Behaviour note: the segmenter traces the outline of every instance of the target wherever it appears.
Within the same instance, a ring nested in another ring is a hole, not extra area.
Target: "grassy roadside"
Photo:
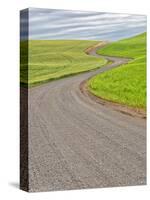
[[[134,107],[146,109],[146,32],[137,36],[131,38],[118,41],[111,44],[97,51],[97,53],[104,55],[133,58],[131,62],[120,67],[96,76],[89,80],[88,85],[90,91],[95,95],[111,101],[117,102],[123,104]]]
[[[98,58],[87,55],[84,51],[89,47],[95,45],[98,41],[66,40],[29,40],[28,62],[27,59],[25,48],[27,48],[26,42],[21,42],[21,71],[20,75],[21,79],[21,85],[27,85],[31,86],[57,79],[75,74],[80,73],[94,69],[100,67],[105,64],[106,64],[106,60],[102,58]],[[27,67],[27,61],[29,64],[29,70]],[[27,73],[28,75],[28,81],[27,78]]]

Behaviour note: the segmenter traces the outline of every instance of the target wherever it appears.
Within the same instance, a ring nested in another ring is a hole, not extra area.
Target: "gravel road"
[[[29,192],[57,190],[78,189],[89,188],[108,187],[146,184],[146,120],[136,117],[129,116],[103,105],[97,103],[83,94],[80,90],[80,83],[92,76],[118,66],[129,61],[127,59],[105,56],[109,60],[114,62],[97,70],[84,73],[54,81],[38,86],[29,89],[29,94],[28,98],[29,104],[29,176]],[[98,56],[96,52],[97,47],[90,50],[91,56]]]

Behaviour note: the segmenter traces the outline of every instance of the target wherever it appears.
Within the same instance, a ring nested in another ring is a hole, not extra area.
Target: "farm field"
[[[146,32],[137,36],[130,38],[114,42],[101,49],[97,51],[98,54],[105,55],[121,57],[133,58],[129,63],[122,66],[106,72],[102,74],[99,74],[89,80],[88,83],[89,90],[95,95],[111,101],[116,102],[127,105],[133,107],[146,109]]]
[[[147,16],[141,14],[121,13],[91,11],[35,8],[30,7],[20,11],[20,130],[20,189],[27,192],[39,192],[102,188],[146,185],[147,181],[147,150],[146,148],[147,140],[146,83],[146,44]]]
[[[21,42],[21,84],[31,86],[41,83],[67,76],[83,72],[98,68],[107,63],[107,61],[103,58],[99,58],[87,55],[84,51],[89,47],[95,45],[98,41],[78,40],[30,40],[28,44],[24,41]],[[27,59],[26,53],[26,49],[28,45],[29,52],[28,53],[29,57]],[[26,77],[28,72],[28,78]],[[29,66],[26,64],[29,63]]]

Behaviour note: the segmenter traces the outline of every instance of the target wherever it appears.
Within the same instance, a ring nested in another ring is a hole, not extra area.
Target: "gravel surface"
[[[127,59],[105,56],[109,60],[114,62],[97,70],[69,77],[31,88],[29,90],[28,103],[29,101],[29,137],[29,192],[57,190],[64,190],[89,188],[108,187],[134,185],[141,185],[146,184],[146,120],[136,117],[129,116],[111,109],[111,108],[97,103],[83,94],[80,90],[80,83],[92,76],[118,66],[129,61]],[[98,56],[96,52],[97,47],[90,50],[91,56]]]

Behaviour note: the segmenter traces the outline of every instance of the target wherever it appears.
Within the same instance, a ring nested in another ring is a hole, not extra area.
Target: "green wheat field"
[[[20,54],[21,62],[21,70],[20,76],[21,85],[30,87],[53,80],[62,78],[68,76],[73,75],[98,68],[106,65],[108,61],[103,58],[96,57],[85,54],[86,49],[95,45],[100,41],[76,40],[31,40],[29,41],[21,41],[21,50]],[[127,39],[122,40],[109,44],[96,53],[103,55],[132,58],[132,59],[129,63],[124,65],[91,78],[88,82],[88,87],[91,92],[95,95],[100,97],[104,99],[134,107],[146,109],[146,32],[137,36]],[[28,50],[28,56],[27,53],[27,48]]]
[[[28,60],[26,54],[27,42],[21,42],[21,84],[26,85],[33,86],[37,84],[47,82],[56,79],[83,72],[95,69],[100,67],[107,63],[106,59],[101,58],[97,58],[86,54],[85,51],[88,47],[95,45],[98,41],[94,41],[66,40],[33,40],[29,41],[28,48],[29,49],[28,56]],[[28,80],[27,77],[27,72],[28,74]]]
[[[97,75],[89,80],[88,85],[90,90],[93,94],[103,98],[109,100],[130,106],[140,108],[146,108],[146,32],[137,36],[131,38],[118,41],[111,44],[98,51],[99,54],[104,55],[115,56],[120,57],[133,58],[129,63],[122,66],[106,72],[102,74]]]

